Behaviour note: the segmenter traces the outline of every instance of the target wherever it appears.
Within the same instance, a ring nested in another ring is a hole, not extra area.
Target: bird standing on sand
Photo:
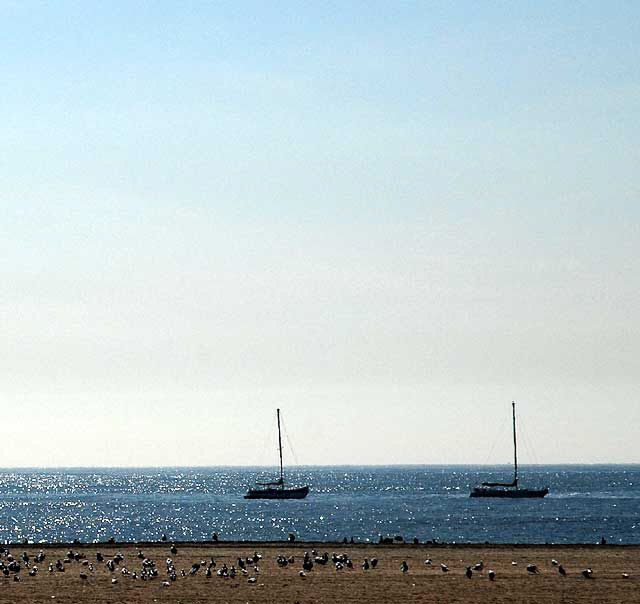
[[[551,563],[554,566],[558,566],[558,564],[559,564],[557,560],[553,559],[552,558]]]
[[[409,569],[408,565],[406,561],[407,560],[403,560],[401,564],[400,568],[403,573],[407,573]]]
[[[592,577],[593,572],[592,569],[588,568],[581,571],[582,576],[587,579],[591,579]]]
[[[494,570],[489,570],[488,573],[488,577],[490,581],[494,581],[496,576],[496,574]]]
[[[471,567],[467,565],[466,569],[465,574],[468,579],[471,579],[473,575],[473,571]]]
[[[443,573],[449,572],[449,568],[443,563],[441,563],[441,569]]]
[[[559,565],[558,567],[558,571],[561,576],[565,577],[567,576],[567,572],[566,571],[562,565]]]
[[[534,564],[528,564],[526,568],[527,572],[531,574],[539,574],[539,572],[537,566]]]

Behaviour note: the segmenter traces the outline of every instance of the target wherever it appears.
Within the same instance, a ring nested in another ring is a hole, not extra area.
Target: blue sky
[[[516,398],[539,446],[538,461],[640,461],[634,426],[640,419],[638,363],[640,92],[637,3],[326,3],[1,2],[0,103],[0,265],[6,286],[0,299],[4,398],[16,408],[15,435],[34,439],[32,455],[4,465],[116,465],[254,463],[243,454],[279,405],[285,409],[301,463],[460,463],[484,460],[486,443],[495,441],[495,425]],[[46,447],[52,433],[84,452],[72,458]],[[179,452],[157,449],[168,437],[185,443]],[[389,430],[387,450],[380,450],[377,437]],[[490,461],[509,461],[508,446]]]

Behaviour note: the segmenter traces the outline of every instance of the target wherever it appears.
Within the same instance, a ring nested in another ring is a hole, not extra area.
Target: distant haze
[[[4,433],[0,450],[0,466],[241,465],[276,463],[275,408],[282,408],[287,430],[288,464],[510,463],[510,401],[519,402],[522,462],[640,462],[640,60],[640,3],[543,3],[343,3],[302,6],[297,3],[76,3],[3,2],[0,8],[2,93],[0,135],[0,378]]]

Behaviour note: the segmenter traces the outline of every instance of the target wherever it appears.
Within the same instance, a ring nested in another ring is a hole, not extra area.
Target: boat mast
[[[283,474],[283,470],[282,447],[281,437],[280,416],[280,411],[281,410],[277,409],[278,436],[279,451],[280,471],[280,482],[282,487],[284,487]]]
[[[516,402],[512,401],[512,407],[513,429],[513,433],[514,455],[514,486],[517,487],[518,485],[518,472],[517,449],[516,426],[516,422],[515,403]]]

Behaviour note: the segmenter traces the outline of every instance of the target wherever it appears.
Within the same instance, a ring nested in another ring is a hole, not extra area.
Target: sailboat
[[[309,486],[305,486],[297,488],[285,488],[283,466],[280,413],[280,409],[277,409],[278,441],[279,451],[280,475],[276,481],[264,483],[257,483],[260,488],[250,488],[244,496],[244,499],[303,499],[309,494]]]
[[[486,497],[509,498],[544,498],[549,492],[548,488],[535,489],[523,488],[519,487],[518,472],[517,441],[516,432],[516,419],[515,402],[512,402],[513,435],[514,455],[514,480],[510,483],[483,482],[481,486],[473,488],[469,497]]]

